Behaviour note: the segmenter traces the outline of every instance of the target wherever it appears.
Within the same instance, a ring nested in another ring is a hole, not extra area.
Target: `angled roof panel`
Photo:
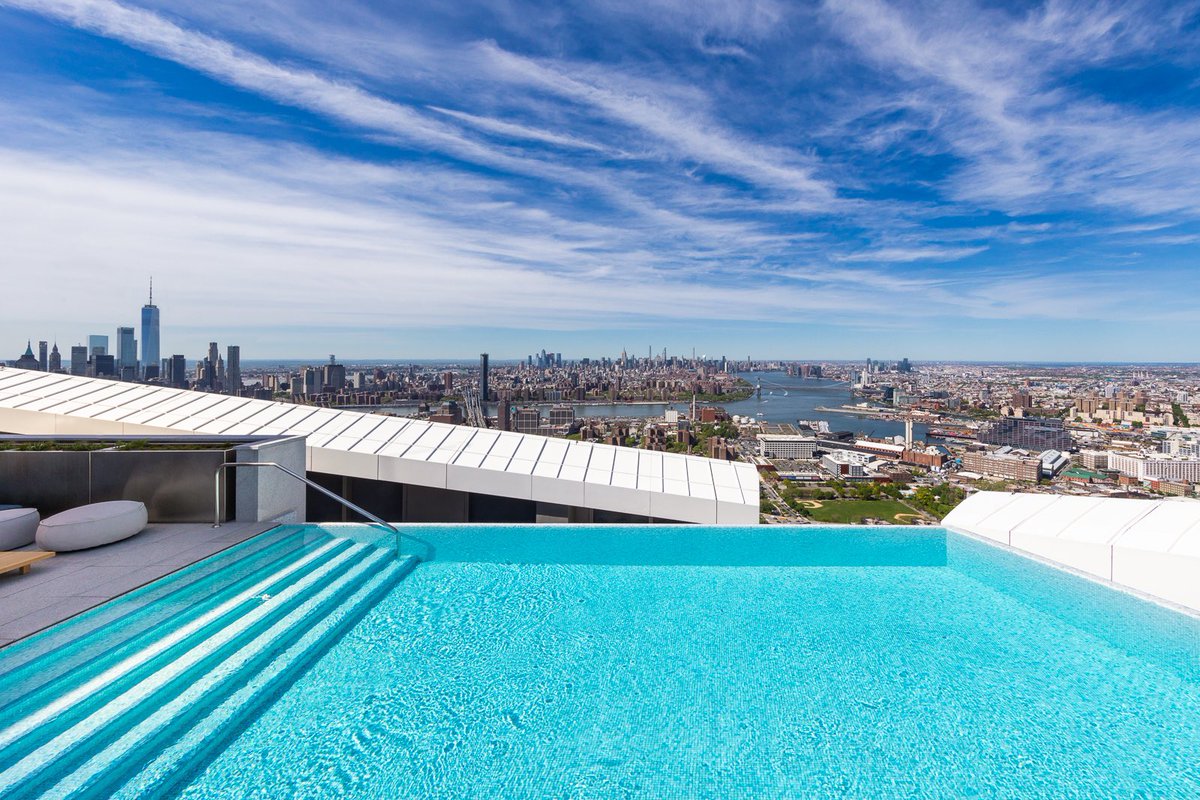
[[[269,421],[264,421],[261,427],[255,430],[256,434],[272,435],[286,432],[290,433],[301,434],[300,426],[306,420],[318,413],[318,409],[305,406],[293,406],[289,404],[280,403],[276,404],[282,407],[283,413]]]
[[[489,451],[489,457],[513,458],[521,444],[526,441],[526,437],[520,436],[519,434],[504,432],[499,432],[498,437],[496,441]]]
[[[1123,530],[1113,543],[1119,546],[1161,553],[1174,552],[1179,543],[1196,531],[1200,531],[1200,502],[1178,501],[1157,502],[1155,509],[1135,521]]]
[[[16,397],[18,402],[25,398],[42,397],[47,386],[66,385],[68,381],[62,380],[69,376],[52,375],[26,370],[5,369],[4,372],[8,374],[0,385],[0,403],[10,408],[14,407],[10,399]]]
[[[561,462],[561,454],[566,452],[565,442],[536,436],[522,436],[518,434],[505,434],[513,436],[519,436],[521,440],[513,454],[513,458],[518,459],[539,462],[544,458]],[[552,455],[558,452],[558,456]]]
[[[480,429],[476,429],[476,433],[464,447],[464,451],[478,454],[482,456],[486,456],[499,439],[501,434],[497,431],[493,431]]]
[[[13,425],[27,425],[31,415],[48,414],[74,430],[86,430],[90,419],[98,420],[97,432],[112,431],[111,423],[214,435],[305,435],[311,464],[316,453],[323,469],[336,469],[353,452],[356,465],[369,456],[383,478],[441,487],[451,474],[455,488],[529,499],[530,495],[542,501],[571,504],[599,504],[593,507],[634,514],[652,513],[685,521],[712,522],[718,518],[717,503],[722,503],[722,518],[757,517],[758,475],[749,465],[710,462],[700,458],[436,423],[400,417],[320,408],[84,377],[0,368],[0,414],[14,408]],[[739,493],[745,504],[745,515],[735,506]],[[655,501],[655,495],[668,495],[674,499]],[[594,487],[590,496],[583,489],[584,485]]]
[[[522,459],[506,459],[502,456],[489,455],[483,464],[484,468],[502,470],[510,474],[529,475],[533,475],[537,465],[536,462]]]
[[[269,403],[264,406],[259,408],[255,413],[242,420],[240,424],[247,426],[248,432],[253,432],[262,428],[272,422],[280,419],[290,411],[287,407],[277,403]]]
[[[400,417],[383,417],[381,422],[363,437],[366,440],[378,442],[382,445],[384,443],[392,440],[399,432],[412,423],[411,419]]]
[[[636,477],[639,470],[639,450],[631,448],[622,447],[617,449],[614,457],[613,472],[619,474],[627,474]]]
[[[450,462],[457,466],[476,468],[481,468],[486,458],[486,455],[477,451],[462,449]]]

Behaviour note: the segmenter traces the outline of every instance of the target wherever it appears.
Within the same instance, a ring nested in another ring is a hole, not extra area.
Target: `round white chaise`
[[[148,520],[146,508],[143,503],[136,501],[109,501],[79,507],[48,517],[40,522],[36,534],[37,545],[42,549],[59,552],[85,549],[115,542],[131,537],[145,528]]]
[[[6,510],[0,510],[0,551],[12,550],[26,546],[33,543],[38,529],[40,518],[38,511],[32,508],[17,508]]]

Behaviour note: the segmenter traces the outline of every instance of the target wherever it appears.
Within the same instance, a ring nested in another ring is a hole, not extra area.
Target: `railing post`
[[[220,463],[214,473],[214,521],[213,528],[219,528],[221,525],[221,480],[225,463]]]
[[[398,528],[330,490],[276,462],[224,462],[217,465],[214,477],[214,528],[221,528],[221,478],[226,468],[249,467],[271,467],[279,470],[347,507],[374,523],[384,526],[394,533],[396,555],[400,556],[400,532]]]

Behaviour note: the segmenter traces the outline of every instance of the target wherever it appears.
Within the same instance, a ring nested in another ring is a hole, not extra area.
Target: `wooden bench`
[[[6,551],[0,553],[0,574],[19,569],[21,574],[28,574],[32,564],[54,556],[55,552],[41,551]]]

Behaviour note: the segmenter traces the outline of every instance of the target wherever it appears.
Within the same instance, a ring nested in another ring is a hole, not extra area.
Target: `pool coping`
[[[1037,563],[1122,593],[1200,621],[1200,610],[1166,599],[1076,568],[1069,565],[960,528],[943,526],[946,531]]]

